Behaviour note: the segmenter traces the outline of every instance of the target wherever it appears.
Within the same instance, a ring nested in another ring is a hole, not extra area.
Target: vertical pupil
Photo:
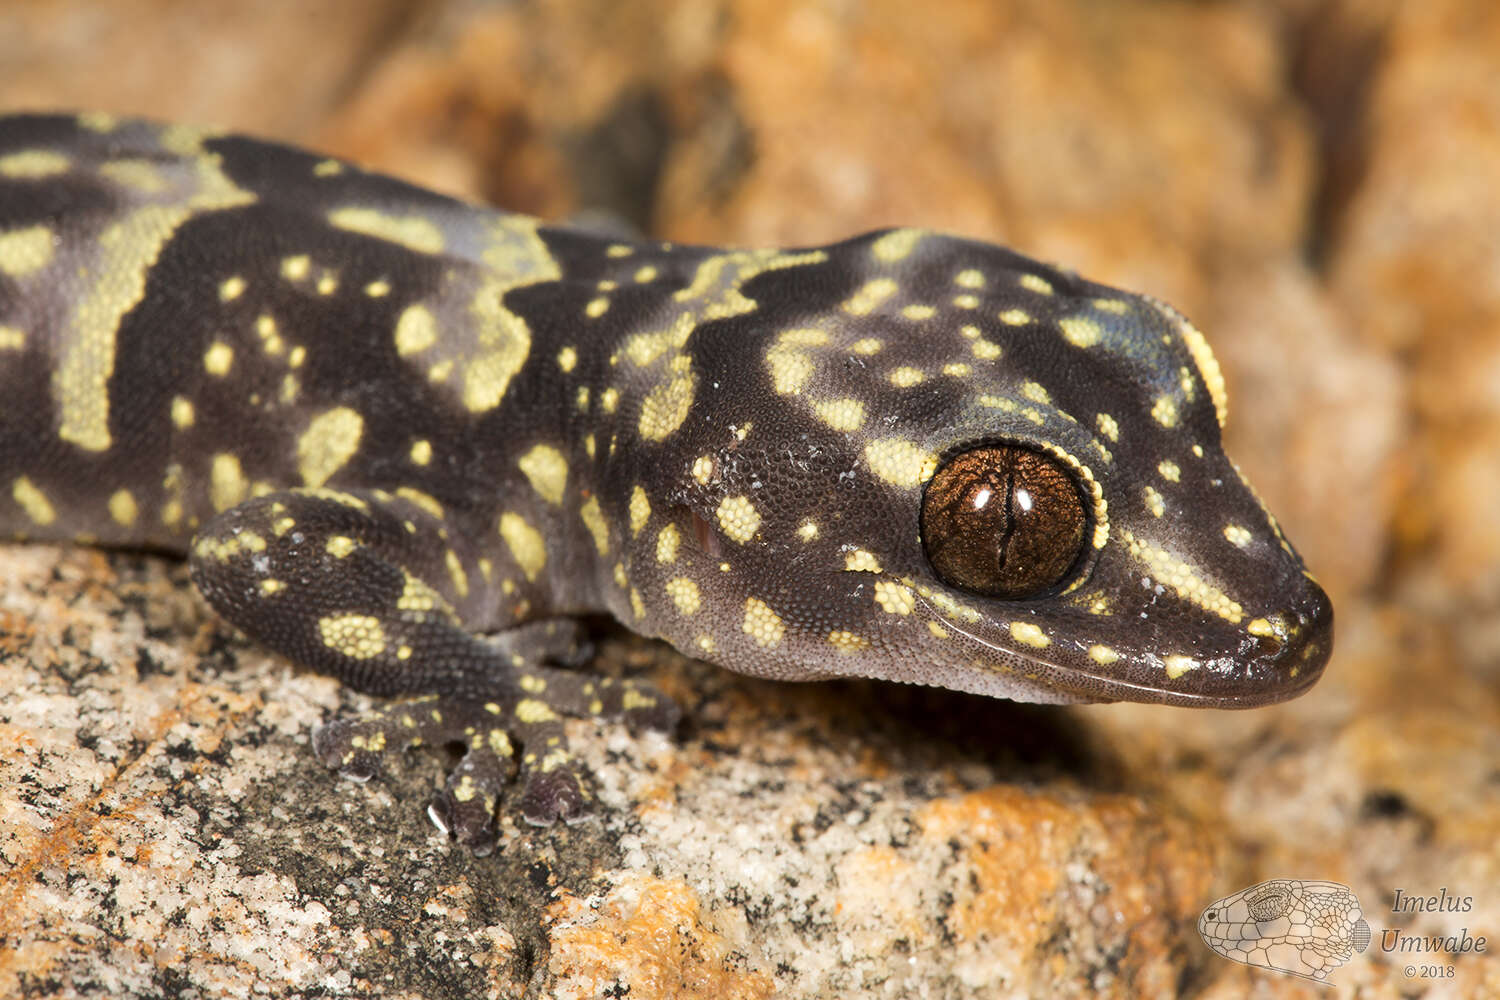
[[[1044,453],[1020,446],[998,445],[976,447],[954,456],[941,466],[925,488],[921,509],[920,534],[925,554],[938,578],[948,585],[988,596],[1014,600],[1044,596],[1065,579],[1084,551],[1084,534],[1089,520],[1075,481],[1057,460]]]

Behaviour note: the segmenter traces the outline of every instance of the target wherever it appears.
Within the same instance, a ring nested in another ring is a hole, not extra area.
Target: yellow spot
[[[845,571],[858,572],[881,573],[882,569],[878,559],[873,553],[863,549],[856,548],[845,553]]]
[[[1275,635],[1276,631],[1271,622],[1264,618],[1256,618],[1247,623],[1246,630],[1251,634],[1260,637],[1270,637]]]
[[[336,273],[332,271],[325,271],[319,278],[316,287],[316,291],[321,295],[327,296],[332,294],[337,290],[338,284],[338,279]]]
[[[619,393],[617,389],[612,387],[607,389],[600,394],[600,408],[606,413],[613,413],[616,409],[618,405]]]
[[[26,477],[22,476],[13,481],[12,492],[13,498],[35,525],[45,526],[54,522],[56,518],[55,510],[45,494]]]
[[[1121,536],[1131,557],[1143,563],[1157,582],[1175,591],[1179,597],[1221,617],[1232,624],[1238,624],[1243,616],[1243,607],[1202,578],[1192,566],[1163,549],[1153,547],[1140,541],[1129,530],[1121,530]]]
[[[518,702],[514,710],[514,714],[517,720],[524,724],[532,725],[555,721],[559,718],[554,711],[544,702],[536,699],[527,698]]]
[[[864,356],[869,356],[879,352],[883,347],[883,341],[876,338],[867,337],[856,341],[850,348],[851,352],[857,354]]]
[[[298,368],[304,363],[306,356],[306,350],[305,346],[299,345],[292,349],[288,359],[289,366],[293,368]]]
[[[621,258],[629,256],[635,252],[635,248],[631,246],[623,244],[615,244],[608,247],[606,251],[606,255],[611,258]]]
[[[1168,396],[1160,396],[1155,400],[1150,414],[1158,423],[1167,428],[1172,428],[1176,426],[1178,421],[1178,413],[1175,400]]]
[[[675,345],[674,329],[631,335],[625,342],[623,352],[636,367],[646,367]],[[611,364],[616,363],[616,358],[611,358]]]
[[[975,269],[966,269],[959,272],[953,279],[953,283],[961,287],[969,289],[978,289],[984,287],[985,279],[981,272]]]
[[[13,350],[18,351],[24,349],[26,336],[25,332],[15,327],[0,325],[0,350]]]
[[[589,318],[598,318],[606,313],[610,304],[608,297],[604,296],[600,296],[591,300],[586,304],[585,313]]]
[[[865,459],[873,472],[882,479],[893,485],[904,487],[914,487],[926,482],[937,469],[937,457],[907,440],[898,438],[878,438],[867,444],[864,450]]]
[[[915,321],[920,321],[928,319],[935,315],[936,309],[930,305],[918,304],[913,304],[902,308],[901,315],[905,318]]]
[[[802,348],[824,346],[829,338],[825,332],[815,329],[790,329],[779,334],[775,343],[766,351],[765,360],[771,375],[775,391],[780,394],[793,394],[801,391],[816,370],[812,360]]]
[[[675,525],[669,524],[662,528],[658,535],[656,550],[656,558],[659,563],[668,564],[675,562],[680,544],[680,534]]]
[[[1123,315],[1129,312],[1130,306],[1125,300],[1101,298],[1093,300],[1091,304],[1096,310],[1116,315]]]
[[[915,606],[915,595],[908,587],[890,580],[880,580],[874,584],[874,599],[888,613],[904,616],[909,615]]]
[[[243,473],[238,457],[228,453],[218,453],[213,456],[210,473],[210,492],[211,502],[216,512],[221,512],[241,503],[248,494],[248,482]]]
[[[279,335],[276,323],[273,317],[267,314],[261,314],[256,321],[256,334],[263,342],[263,348],[269,354],[275,356],[284,352],[285,346]]]
[[[242,295],[247,286],[245,279],[239,276],[232,276],[221,283],[218,292],[220,300],[224,302],[232,301]]]
[[[1000,312],[998,316],[1002,323],[1012,326],[1026,325],[1032,322],[1032,318],[1026,311],[1019,309],[1013,308]]]
[[[654,280],[659,275],[656,267],[647,265],[638,269],[634,276],[635,282],[642,284],[648,283]]]
[[[859,289],[846,301],[842,304],[842,309],[851,315],[862,316],[872,313],[887,299],[894,295],[898,289],[896,282],[889,278],[878,278],[868,282]]]
[[[410,487],[401,487],[395,490],[396,495],[419,507],[436,519],[442,520],[446,515],[444,509],[439,501],[431,495]]]
[[[1176,680],[1184,674],[1199,667],[1199,662],[1194,658],[1183,655],[1171,655],[1164,658],[1166,674],[1169,679]]]
[[[1158,471],[1165,480],[1175,483],[1180,480],[1180,468],[1176,463],[1170,460],[1164,460],[1158,464]]]
[[[343,164],[337,160],[329,159],[324,159],[315,164],[313,170],[314,175],[318,177],[327,177],[339,175],[343,170]]]
[[[431,220],[417,215],[399,216],[364,207],[348,207],[330,211],[328,221],[335,227],[384,240],[424,254],[439,254],[445,249],[445,243],[441,230]]]
[[[70,161],[63,155],[53,150],[25,150],[0,157],[0,176],[21,180],[34,180],[66,172],[70,167]]]
[[[363,290],[365,295],[371,298],[381,298],[389,294],[391,290],[391,286],[389,282],[383,279],[377,279],[367,284]]]
[[[1050,397],[1044,387],[1032,380],[1022,383],[1021,390],[1022,395],[1035,402],[1046,405],[1051,403]]]
[[[227,375],[233,363],[234,353],[232,348],[223,342],[215,341],[204,354],[203,362],[206,371],[211,375],[218,377],[223,377]]]
[[[545,679],[535,675],[529,674],[523,674],[519,680],[519,686],[524,692],[534,695],[538,695],[544,692],[547,686]]]
[[[949,632],[944,627],[934,620],[927,620],[927,627],[930,633],[936,638],[941,639],[945,639],[949,638]]]
[[[798,527],[797,532],[798,536],[805,542],[811,542],[817,539],[819,535],[819,529],[817,524],[811,520],[806,520]]]
[[[1119,660],[1120,656],[1115,650],[1108,646],[1100,644],[1095,644],[1090,647],[1088,654],[1094,661],[1102,666],[1108,666]]]
[[[55,245],[55,236],[47,226],[37,225],[0,234],[0,272],[13,277],[25,277],[46,266],[52,257]]]
[[[712,479],[715,472],[715,462],[710,456],[700,456],[694,460],[691,470],[691,474],[700,485],[707,485]]]
[[[1159,518],[1163,516],[1165,509],[1163,498],[1154,488],[1148,486],[1143,489],[1143,498],[1147,508],[1153,516]]]
[[[273,534],[278,537],[282,537],[296,525],[295,519],[289,516],[277,517],[273,522],[272,527]]]
[[[870,644],[869,640],[853,632],[846,630],[833,630],[828,633],[827,640],[841,653],[855,653],[869,648]]]
[[[369,659],[380,655],[385,651],[386,641],[380,622],[373,616],[344,614],[320,618],[318,623],[322,640],[325,646],[347,657],[360,660]]]
[[[1184,397],[1188,402],[1192,402],[1196,397],[1196,382],[1193,377],[1191,369],[1186,366],[1179,368],[1179,385]]]
[[[695,643],[702,652],[711,655],[717,652],[717,644],[714,637],[706,634],[702,634],[695,639]]]
[[[557,363],[560,369],[565,373],[571,373],[576,365],[577,361],[577,352],[572,346],[562,348],[558,353],[557,358]]]
[[[428,584],[408,573],[404,573],[404,583],[402,593],[398,599],[396,605],[398,611],[423,615],[436,611],[448,619],[453,617],[452,611],[444,598]]]
[[[1024,274],[1018,280],[1018,284],[1023,288],[1038,294],[1047,295],[1053,294],[1053,287],[1050,282],[1038,275],[1030,274]]]
[[[1000,346],[985,339],[978,339],[972,343],[971,350],[976,359],[983,360],[993,360],[1001,356],[1002,350]]]
[[[1222,429],[1227,419],[1227,391],[1224,378],[1216,358],[1202,333],[1183,317],[1172,313],[1172,317],[1178,321],[1179,329],[1214,404],[1217,420]]]
[[[263,595],[268,596],[273,596],[286,588],[285,582],[272,578],[267,578],[260,581],[260,590]]]
[[[813,408],[818,417],[832,429],[844,432],[854,432],[862,426],[864,419],[864,404],[855,398],[845,397],[839,399],[815,402]]]
[[[320,487],[346,464],[358,451],[363,431],[363,420],[359,413],[347,407],[336,407],[315,416],[298,439],[296,449],[299,474],[307,487]]]
[[[952,303],[956,308],[971,309],[976,309],[979,305],[979,300],[976,296],[967,294],[962,294],[953,297]]]
[[[638,426],[639,434],[647,440],[658,441],[665,439],[678,429],[691,411],[695,395],[696,377],[690,371],[656,386],[647,395],[642,404]]]
[[[406,308],[398,319],[395,330],[395,343],[398,355],[405,357],[427,350],[435,344],[438,336],[438,328],[434,316],[425,305],[415,304]]]
[[[691,579],[684,577],[675,577],[665,583],[665,589],[680,613],[687,617],[696,613],[701,608],[701,596],[697,584]]]
[[[305,255],[297,255],[282,259],[280,270],[282,277],[290,281],[299,281],[304,279],[308,276],[311,266],[310,256]]]
[[[742,631],[751,637],[756,644],[764,648],[773,648],[779,644],[785,634],[785,626],[781,618],[765,603],[751,596],[745,603],[745,613],[742,625]]]
[[[412,443],[409,452],[409,458],[415,465],[426,466],[431,462],[433,452],[430,441],[422,438]]]
[[[747,543],[753,538],[761,523],[761,516],[752,502],[746,496],[733,496],[723,499],[717,509],[717,517],[721,528],[726,536],[739,543]]]
[[[1091,319],[1080,317],[1068,317],[1059,321],[1059,327],[1065,339],[1074,346],[1080,348],[1087,348],[1095,346],[1102,339],[1103,331],[1101,326]]]
[[[537,444],[520,457],[516,463],[533,488],[544,500],[554,505],[561,505],[565,494],[568,466],[567,460],[558,449],[546,444]]]
[[[1232,544],[1242,549],[1252,541],[1252,535],[1249,530],[1238,524],[1229,524],[1223,530],[1224,537]]]
[[[336,535],[330,537],[325,544],[325,551],[334,558],[343,559],[358,549],[358,543],[348,536]]]
[[[925,374],[919,369],[909,366],[900,366],[892,371],[889,376],[889,381],[894,385],[901,388],[907,388],[921,383],[925,378]]]
[[[1103,413],[1098,413],[1096,419],[1097,426],[1102,433],[1113,442],[1118,442],[1119,436],[1119,430],[1117,422],[1111,415]]]
[[[639,534],[648,522],[651,514],[651,506],[646,493],[642,487],[638,485],[633,489],[628,508],[631,533],[633,537]]]
[[[77,122],[81,127],[93,132],[106,133],[113,131],[118,126],[118,119],[113,115],[107,112],[91,111],[80,113],[77,117]]]
[[[445,564],[453,584],[455,592],[459,598],[466,598],[469,591],[469,584],[467,574],[458,556],[452,549],[445,551]]]
[[[608,527],[596,497],[591,496],[580,508],[580,516],[593,539],[596,549],[601,556],[607,555],[609,551],[609,536]]]
[[[1050,640],[1040,627],[1030,622],[1011,622],[1010,631],[1012,638],[1016,641],[1035,648],[1044,648],[1050,644]]]
[[[120,489],[111,495],[108,501],[108,508],[111,518],[118,524],[124,527],[131,527],[135,522],[138,516],[138,509],[137,504],[131,492],[126,489]]]
[[[908,256],[916,246],[927,234],[924,230],[912,228],[904,228],[894,230],[876,239],[871,245],[871,253],[878,260],[885,263],[897,262]]]

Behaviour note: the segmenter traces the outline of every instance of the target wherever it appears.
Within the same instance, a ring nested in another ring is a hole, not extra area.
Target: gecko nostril
[[[1273,634],[1252,636],[1252,656],[1258,659],[1274,659],[1282,653],[1285,645],[1280,636]]]

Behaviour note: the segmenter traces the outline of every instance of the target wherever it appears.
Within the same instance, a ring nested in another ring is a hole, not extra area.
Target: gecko
[[[1133,701],[1216,708],[1259,706],[1299,695],[1318,679],[1332,649],[1330,600],[1222,448],[1226,382],[1204,335],[1173,308],[985,242],[914,228],[888,229],[817,247],[742,250],[620,238],[463,203],[331,157],[232,134],[101,114],[0,116],[0,537],[155,550],[186,556],[194,584],[217,614],[288,661],[393,701],[314,731],[317,757],[357,778],[378,772],[382,755],[417,743],[463,749],[429,811],[442,828],[476,849],[494,841],[500,798],[514,780],[524,821],[543,825],[588,814],[591,794],[564,737],[563,719],[582,716],[671,730],[679,709],[646,681],[590,674],[578,616],[608,614],[635,632],[740,673],[786,681],[860,676],[1045,704]]]

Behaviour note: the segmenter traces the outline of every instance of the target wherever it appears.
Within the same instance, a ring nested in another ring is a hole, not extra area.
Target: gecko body
[[[1317,680],[1331,647],[1332,613],[1325,594],[1220,447],[1224,382],[1204,336],[1172,309],[985,243],[905,228],[810,249],[739,250],[624,241],[460,203],[334,159],[242,137],[100,116],[0,117],[0,533],[183,552],[212,607],[262,645],[369,692],[420,697],[318,732],[319,755],[353,773],[370,773],[384,745],[461,740],[469,747],[440,802],[442,819],[474,844],[492,835],[494,808],[512,757],[523,769],[522,815],[537,823],[582,814],[587,798],[562,738],[561,716],[580,713],[669,727],[676,709],[650,686],[562,668],[578,651],[575,615],[605,611],[634,630],[745,674],[792,680],[861,675],[1038,702],[1132,700],[1215,707],[1259,705],[1296,695]]]

